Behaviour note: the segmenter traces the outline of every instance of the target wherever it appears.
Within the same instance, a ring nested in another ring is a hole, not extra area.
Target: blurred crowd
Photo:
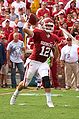
[[[25,47],[25,50],[30,50],[30,47],[28,43],[28,39],[23,30],[22,30],[26,22],[28,22],[31,13],[33,13],[37,17],[39,24],[40,24],[43,19],[47,17],[50,17],[52,20],[54,24],[54,29],[53,33],[57,35],[59,38],[58,49],[55,49],[59,51],[60,52],[57,52],[54,60],[55,60],[50,72],[51,82],[52,87],[53,87],[56,89],[64,88],[65,86],[65,82],[63,82],[64,84],[62,87],[61,84],[59,80],[64,80],[64,74],[62,69],[60,66],[60,53],[62,48],[67,44],[65,35],[64,34],[61,29],[62,28],[63,28],[75,38],[78,45],[79,37],[79,0],[0,0],[0,48],[0,86],[2,87],[6,87],[8,86],[7,81],[7,76],[8,70],[7,72],[8,67],[7,62],[8,62],[6,57],[7,51],[7,47],[10,42],[14,39],[14,37],[18,35],[18,39],[22,41],[21,43],[24,42],[24,46],[21,48]],[[22,72],[18,66],[18,70],[20,71],[20,74],[22,74],[23,74],[24,70],[22,67]],[[15,74],[13,70],[12,70],[13,72],[11,81],[13,81],[15,77],[13,77]],[[24,55],[23,57],[22,55],[23,63],[25,60]],[[12,86],[12,88],[15,88],[17,86]],[[11,82],[14,83],[17,85],[16,82]],[[22,75],[21,76],[21,81],[22,79]],[[34,27],[35,23],[34,25],[31,27]],[[24,51],[23,51],[24,53],[26,52]],[[3,53],[3,54],[1,53],[2,51]],[[4,49],[4,53],[3,51]],[[58,76],[59,74],[59,78]],[[32,48],[32,45],[31,46]],[[39,84],[39,81],[38,82]]]

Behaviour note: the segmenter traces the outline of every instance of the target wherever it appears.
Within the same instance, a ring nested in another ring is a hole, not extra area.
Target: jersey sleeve
[[[40,32],[38,31],[36,32],[34,32],[34,37],[33,35],[34,43],[39,43],[41,41]]]

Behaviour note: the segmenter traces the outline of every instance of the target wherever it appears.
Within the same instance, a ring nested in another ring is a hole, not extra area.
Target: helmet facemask
[[[49,23],[44,23],[43,25],[43,29],[47,32],[49,32],[47,33],[53,32],[54,28],[54,24],[51,22],[47,22]]]
[[[54,31],[54,26],[53,22],[50,18],[47,18],[43,19],[42,23],[42,27],[45,31],[49,33]]]

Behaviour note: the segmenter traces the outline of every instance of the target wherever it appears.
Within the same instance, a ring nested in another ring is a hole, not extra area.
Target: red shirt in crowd
[[[52,1],[51,2],[47,2],[47,8],[48,8],[50,12],[50,16],[52,16],[52,13],[53,5],[56,3]]]
[[[10,32],[8,39],[8,43],[12,41],[13,40],[13,36],[14,32],[12,32],[11,34]],[[24,40],[21,33],[19,33],[19,40],[23,41]]]
[[[7,29],[6,25],[4,28],[3,26],[4,35],[6,36],[6,40],[8,40],[9,34],[13,32],[13,28],[12,27],[8,27]]]
[[[38,8],[40,9],[38,9],[36,14],[39,19],[45,15],[46,13],[50,18],[50,13],[49,9],[45,8],[47,9]]]

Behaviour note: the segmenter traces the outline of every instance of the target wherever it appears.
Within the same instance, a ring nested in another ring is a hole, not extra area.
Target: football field
[[[5,89],[7,88],[1,89],[0,90],[0,119],[79,119],[79,92],[77,92],[74,90],[63,90],[65,89],[60,90],[56,90],[52,89],[52,99],[55,107],[53,108],[48,108],[46,104],[46,100],[45,96],[44,91],[43,89],[37,90],[36,89],[36,88],[29,87],[31,88],[22,90],[18,98],[17,97],[16,105],[9,105],[10,98],[12,94],[14,91],[14,89],[9,89],[11,88]]]

